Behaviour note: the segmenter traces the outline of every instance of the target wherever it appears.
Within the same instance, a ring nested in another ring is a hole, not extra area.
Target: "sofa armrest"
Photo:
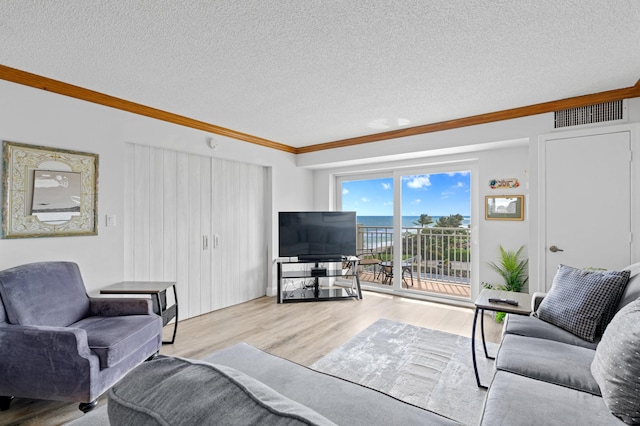
[[[534,292],[532,295],[531,306],[532,312],[538,311],[537,310],[540,304],[544,298],[547,294],[546,292]]]
[[[90,316],[112,316],[135,315],[149,315],[153,314],[151,299],[145,298],[90,298]]]
[[[0,383],[0,395],[18,395],[39,399],[51,399],[51,395],[63,395],[74,394],[83,389],[89,389],[91,375],[100,372],[98,356],[89,349],[86,331],[78,328],[66,327],[29,326],[2,324],[0,329],[0,369],[2,376]],[[86,399],[87,395],[81,394],[77,400]]]
[[[0,353],[4,354],[12,348],[23,346],[27,348],[29,353],[35,354],[42,350],[55,352],[52,356],[62,352],[64,357],[75,354],[85,357],[90,356],[92,353],[89,348],[87,335],[84,329],[69,327],[43,326],[29,326],[9,324],[5,324],[0,327],[0,340],[3,344],[0,347]],[[0,361],[5,357],[0,355]]]

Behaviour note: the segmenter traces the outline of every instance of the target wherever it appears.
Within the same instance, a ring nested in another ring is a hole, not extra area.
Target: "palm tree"
[[[417,221],[413,222],[414,225],[419,226],[423,228],[433,223],[433,218],[427,214],[421,214]]]
[[[460,227],[464,220],[463,216],[459,214],[453,214],[455,215],[444,216],[440,216],[438,220],[435,225],[435,227],[450,228],[456,228]]]

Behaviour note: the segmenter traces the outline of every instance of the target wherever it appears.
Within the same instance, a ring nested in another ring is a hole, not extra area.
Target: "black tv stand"
[[[320,267],[319,268],[318,263],[316,263],[316,266],[311,268],[311,276],[316,277],[326,277],[327,275],[327,268]]]
[[[297,257],[298,262],[317,263],[336,262],[340,262],[348,260],[349,256],[335,255],[308,255],[304,256]]]
[[[354,256],[344,257],[340,260],[321,261],[313,260],[277,260],[277,267],[277,303],[285,303],[320,301],[343,299],[363,299],[357,270],[358,258]],[[351,285],[346,285],[342,282],[335,282],[339,278],[351,280]],[[327,279],[334,282],[326,283]],[[341,264],[336,267],[336,263]]]

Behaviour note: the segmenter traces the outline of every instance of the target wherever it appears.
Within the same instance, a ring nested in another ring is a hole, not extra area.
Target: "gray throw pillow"
[[[259,424],[285,426],[312,425],[335,426],[335,424],[313,410],[284,396],[250,376],[229,367],[176,357],[160,356],[153,360],[145,362],[133,370],[109,391],[108,415],[111,425],[157,426],[204,425]]]
[[[634,425],[640,425],[640,297],[633,302],[627,305],[618,312],[607,328],[596,350],[595,356],[591,366],[591,371],[600,388],[604,402],[612,413],[627,424]]]
[[[630,271],[597,271],[576,269],[565,265],[560,265],[553,281],[552,287],[534,315],[540,319],[564,329],[581,338],[590,342],[594,342],[604,330],[614,315],[618,304],[628,282]]]

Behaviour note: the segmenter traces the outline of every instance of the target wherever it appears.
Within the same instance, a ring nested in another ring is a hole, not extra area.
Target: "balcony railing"
[[[402,228],[401,249],[402,268],[404,283],[409,287],[416,283],[443,283],[456,285],[469,286],[470,278],[471,253],[470,228],[439,228],[433,227],[417,228]],[[394,235],[393,228],[381,226],[368,226],[358,225],[358,248],[361,253],[368,253],[379,259],[384,265],[391,266],[394,256]]]

